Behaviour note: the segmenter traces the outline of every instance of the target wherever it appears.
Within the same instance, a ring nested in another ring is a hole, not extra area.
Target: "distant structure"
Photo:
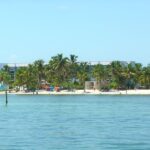
[[[100,87],[100,82],[94,81],[85,81],[85,90],[89,90],[94,89],[92,90],[96,89],[99,89]]]
[[[0,70],[4,68],[4,66],[8,66],[10,70],[9,70],[11,75],[11,79],[14,80],[15,80],[15,75],[18,68],[23,67],[27,67],[28,65],[28,64],[14,63],[0,63]]]
[[[28,65],[29,64],[17,63],[0,63],[0,69],[2,69],[5,65],[6,67],[6,65],[10,67],[10,69],[15,70],[17,68],[23,67],[27,67]]]
[[[86,63],[92,66],[99,64],[104,65],[112,65],[110,64],[114,61],[82,61],[78,63],[83,63],[81,62]],[[135,64],[135,61],[118,61],[123,65],[127,65],[131,63],[131,64]]]

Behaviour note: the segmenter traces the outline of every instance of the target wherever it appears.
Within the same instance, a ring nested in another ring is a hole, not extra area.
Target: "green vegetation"
[[[70,55],[70,57],[64,57],[63,54],[59,54],[51,58],[47,65],[43,60],[38,60],[33,63],[28,65],[28,67],[21,67],[16,70],[14,77],[12,75],[8,66],[5,66],[0,72],[0,83],[7,84],[10,88],[23,87],[28,90],[32,90],[41,89],[41,84],[45,84],[53,86],[57,86],[72,90],[73,89],[84,89],[85,80],[86,81],[94,80],[100,84],[99,89],[124,89],[124,90],[137,88],[141,88],[150,89],[150,64],[146,67],[142,67],[142,65],[138,63],[134,63],[126,64],[118,61],[114,61],[109,65],[103,65],[99,64],[95,65],[91,65],[85,62],[78,62],[78,57],[74,55]]]

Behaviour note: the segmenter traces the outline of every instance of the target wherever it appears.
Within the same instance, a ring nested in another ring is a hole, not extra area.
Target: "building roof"
[[[82,63],[86,63],[85,62],[91,65],[95,65],[99,64],[104,65],[109,65],[114,61],[85,61]],[[120,63],[124,65],[132,63],[136,63],[133,61],[119,61]],[[80,63],[80,62],[79,61],[79,63]]]

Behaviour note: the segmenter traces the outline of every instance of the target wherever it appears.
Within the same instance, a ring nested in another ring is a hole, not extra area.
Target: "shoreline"
[[[38,94],[36,92],[32,93],[34,92],[27,92],[21,91],[17,92],[13,92],[9,93],[8,91],[8,95],[146,95],[150,95],[150,89],[144,90],[146,89],[142,90],[136,89],[134,90],[112,90],[107,92],[103,92],[98,90],[85,90],[87,91],[81,90],[77,90],[73,91],[63,90],[59,92],[53,91],[38,91]],[[3,92],[0,92],[0,95],[5,95],[5,94],[4,90]]]

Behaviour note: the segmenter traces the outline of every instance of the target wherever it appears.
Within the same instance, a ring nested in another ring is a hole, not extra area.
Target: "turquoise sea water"
[[[0,150],[93,150],[142,150],[150,150],[150,96],[9,96],[9,102],[7,108],[4,103],[5,97],[0,95]]]

